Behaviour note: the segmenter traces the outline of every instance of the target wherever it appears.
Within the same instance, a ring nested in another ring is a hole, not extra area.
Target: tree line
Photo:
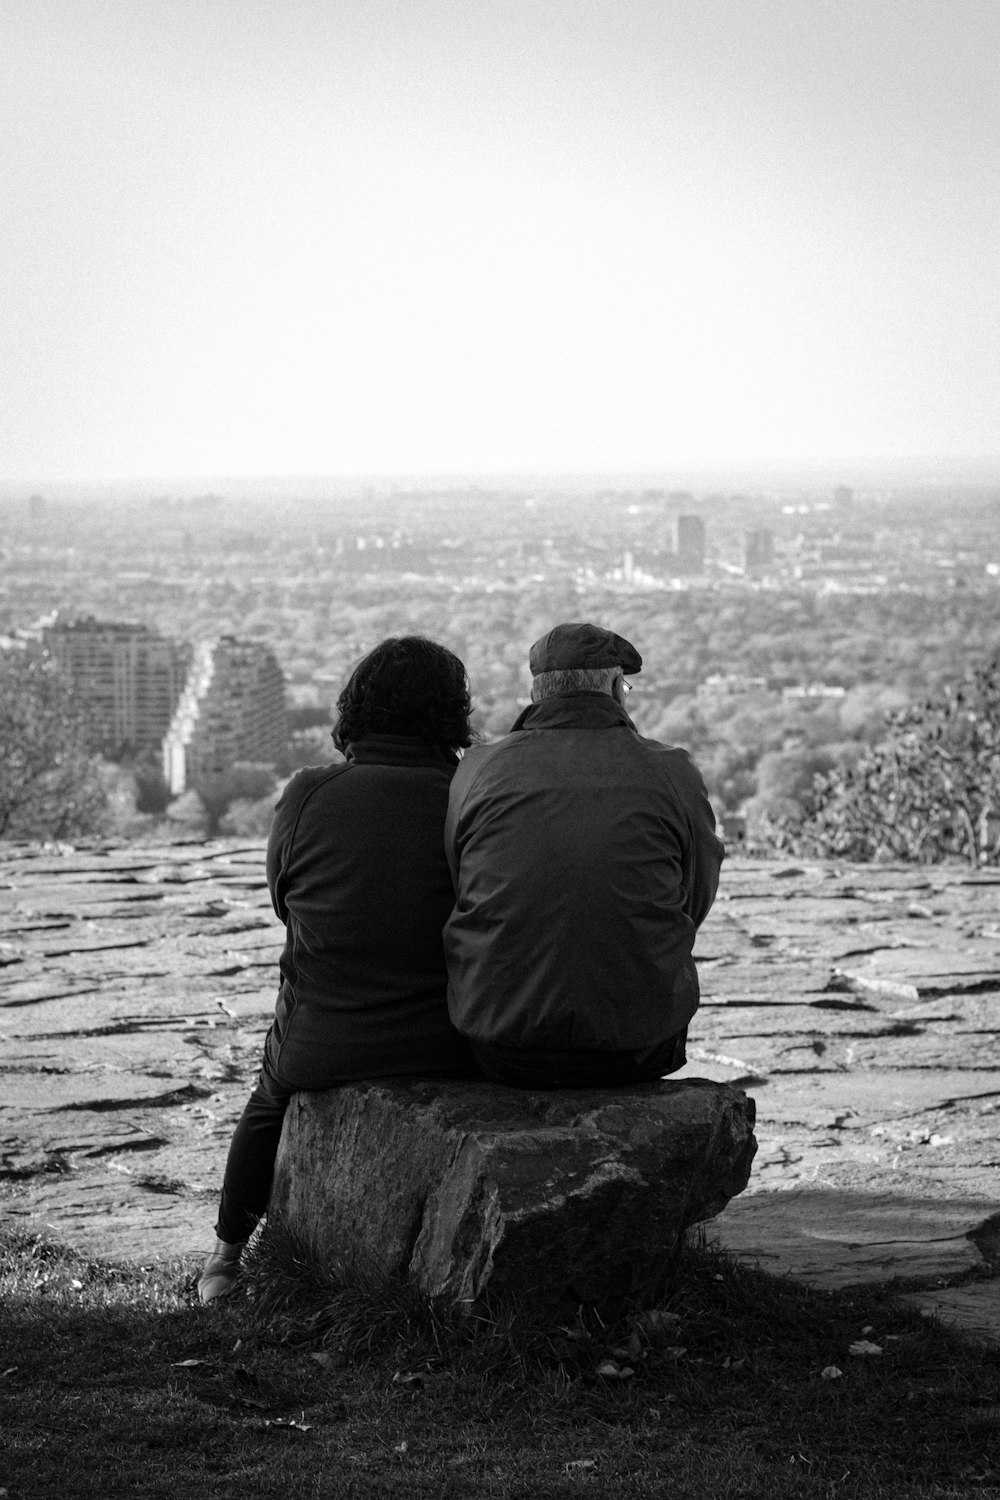
[[[874,860],[935,861],[961,859],[973,864],[1000,864],[1000,649],[988,650],[991,626],[980,608],[963,643],[955,626],[965,615],[964,605],[934,621],[937,641],[920,645],[929,692],[909,694],[909,678],[855,680],[838,698],[786,698],[772,677],[756,690],[731,694],[694,689],[688,675],[678,682],[685,642],[693,643],[699,614],[695,596],[682,596],[656,617],[650,600],[631,601],[630,610],[581,608],[579,599],[560,601],[561,617],[601,617],[642,642],[648,656],[629,706],[640,732],[686,747],[700,766],[728,838],[742,840],[748,852]],[[293,710],[293,735],[286,755],[277,766],[238,765],[171,802],[154,757],[122,767],[110,766],[94,754],[90,714],[52,660],[35,648],[0,651],[0,837],[64,839],[105,832],[136,836],[168,818],[173,827],[249,835],[265,833],[281,782],[297,766],[336,758],[329,736],[333,710],[323,705]],[[477,725],[486,739],[506,731],[528,692],[522,636],[552,621],[552,607],[507,598],[491,601],[475,632],[472,612],[457,611],[443,637],[464,650],[478,704]],[[731,621],[717,606],[716,632],[723,636],[766,608],[761,595]],[[912,653],[913,641],[895,640],[878,666],[885,677]],[[752,649],[726,659],[734,672],[770,661],[758,640]],[[798,599],[786,617],[802,628],[812,607]],[[388,617],[367,623],[375,636],[401,629]],[[507,632],[490,660],[485,657],[495,628],[502,624]],[[910,601],[891,605],[898,625],[909,616]],[[704,658],[703,667],[724,665],[716,654]],[[772,626],[782,611],[771,601]]]

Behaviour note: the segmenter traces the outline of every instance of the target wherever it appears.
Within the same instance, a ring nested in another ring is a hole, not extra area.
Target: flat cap
[[[551,671],[620,667],[625,674],[635,674],[641,670],[642,658],[630,642],[610,631],[589,623],[563,623],[554,627],[532,645],[529,654],[529,665],[532,676]]]

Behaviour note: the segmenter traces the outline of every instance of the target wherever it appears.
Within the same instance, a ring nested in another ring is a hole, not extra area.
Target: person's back
[[[408,1074],[465,1074],[474,1072],[466,1043],[449,1024],[441,931],[453,899],[441,840],[450,780],[462,749],[471,742],[469,688],[464,666],[446,647],[415,636],[387,638],[358,663],[339,697],[334,742],[345,762],[302,770],[292,777],[275,811],[267,851],[267,880],[276,914],[287,928],[274,1017],[264,1042],[260,1073],[230,1142],[213,1248],[197,1281],[200,1300],[210,1303],[232,1291],[247,1237],[266,1210],[287,1102],[300,1089],[327,1089],[350,1080]]]
[[[441,837],[455,757],[401,736],[381,734],[353,744],[348,762],[297,772],[277,806],[268,845],[268,881],[276,911],[287,930],[280,966],[282,981],[276,1008],[274,1060],[302,1086],[326,1087],[330,1077],[370,1076],[373,1057],[384,1074],[439,1070],[462,1056],[447,1016],[441,933],[453,902]]]
[[[695,935],[715,896],[722,851],[701,777],[686,753],[640,737],[624,709],[623,671],[638,671],[641,658],[622,638],[589,626],[562,626],[532,648],[536,700],[502,741],[467,752],[452,782],[445,841],[456,888],[456,904],[445,931],[451,1021],[471,1042],[480,1067],[506,1081],[556,1081],[660,1075],[682,1065],[684,1033],[698,1005],[698,982],[692,954]]]

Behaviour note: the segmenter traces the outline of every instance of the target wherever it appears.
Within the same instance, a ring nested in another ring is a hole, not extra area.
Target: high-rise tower
[[[163,745],[164,777],[171,792],[176,794],[212,777],[224,774],[237,762],[275,763],[287,743],[287,709],[284,676],[272,650],[264,642],[225,636],[197,647],[186,684]]]
[[[181,645],[136,622],[99,621],[89,616],[70,622],[57,622],[43,631],[43,643],[94,716],[95,747],[112,757],[160,746],[169,725],[185,679],[190,653]]]
[[[742,563],[744,574],[758,574],[765,571],[774,564],[774,548],[773,533],[767,528],[759,527],[751,529],[744,533],[742,547]]]
[[[699,572],[703,570],[705,553],[705,525],[702,517],[692,514],[680,514],[675,519],[673,527],[674,541],[674,563],[678,571],[687,572]]]

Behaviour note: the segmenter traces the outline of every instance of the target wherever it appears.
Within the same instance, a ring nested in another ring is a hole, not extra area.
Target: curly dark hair
[[[384,639],[356,665],[337,701],[338,719],[332,733],[335,747],[345,753],[348,745],[371,735],[386,734],[416,737],[450,752],[471,745],[473,737],[469,722],[472,706],[466,669],[460,659],[445,647],[420,635]]]

